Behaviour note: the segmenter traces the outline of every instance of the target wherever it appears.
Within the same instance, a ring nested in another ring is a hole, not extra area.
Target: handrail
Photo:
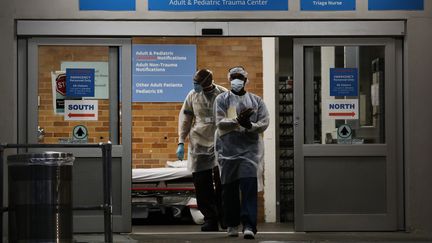
[[[8,208],[3,206],[3,188],[4,154],[4,149],[15,148],[85,148],[101,148],[102,153],[103,169],[103,205],[99,205],[73,208],[73,210],[87,210],[91,209],[104,211],[104,232],[105,242],[109,243],[113,242],[112,213],[112,145],[109,141],[108,143],[88,144],[9,144],[5,143],[0,145],[0,200],[2,212],[0,215],[0,242],[3,238],[3,213],[7,212]]]

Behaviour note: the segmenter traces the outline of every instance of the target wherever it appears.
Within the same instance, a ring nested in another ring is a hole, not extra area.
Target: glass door
[[[130,200],[131,168],[131,104],[130,99],[131,91],[130,66],[131,58],[130,39],[68,39],[46,38],[32,38],[27,40],[28,62],[28,79],[26,84],[27,96],[27,109],[26,142],[55,144],[59,143],[78,144],[108,142],[113,143],[112,180],[113,206],[113,219],[114,231],[121,232],[130,232],[131,228]],[[100,149],[87,148],[69,149],[59,148],[58,151],[74,153],[75,160],[73,168],[73,207],[80,207],[101,205],[103,201],[102,172],[102,157]],[[103,211],[74,211],[74,232],[103,232]]]
[[[296,39],[294,43],[294,88],[295,176],[295,209],[296,215],[295,226],[297,231],[331,231],[396,230],[398,225],[398,173],[400,158],[397,151],[400,137],[402,132],[398,127],[401,121],[397,97],[398,87],[398,80],[396,72],[396,45],[393,39]]]

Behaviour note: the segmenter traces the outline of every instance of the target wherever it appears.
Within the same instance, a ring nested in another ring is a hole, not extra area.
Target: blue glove
[[[178,147],[176,153],[179,160],[183,160],[184,156],[184,145],[185,144],[181,143],[177,145],[179,146]]]

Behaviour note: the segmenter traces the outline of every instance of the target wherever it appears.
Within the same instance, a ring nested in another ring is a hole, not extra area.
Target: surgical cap
[[[243,67],[239,66],[235,67],[234,67],[230,69],[228,75],[228,79],[230,79],[231,75],[236,74],[240,74],[246,78],[248,77],[248,74]]]

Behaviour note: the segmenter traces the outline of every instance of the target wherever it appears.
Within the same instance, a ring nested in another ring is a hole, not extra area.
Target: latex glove
[[[240,125],[241,126],[247,129],[253,128],[252,127],[252,125],[250,121],[250,118],[254,112],[255,111],[251,108],[244,109],[246,110],[241,111],[237,118],[237,120]]]
[[[184,156],[184,145],[185,144],[182,143],[178,144],[178,147],[176,153],[177,157],[179,160],[183,160]]]

